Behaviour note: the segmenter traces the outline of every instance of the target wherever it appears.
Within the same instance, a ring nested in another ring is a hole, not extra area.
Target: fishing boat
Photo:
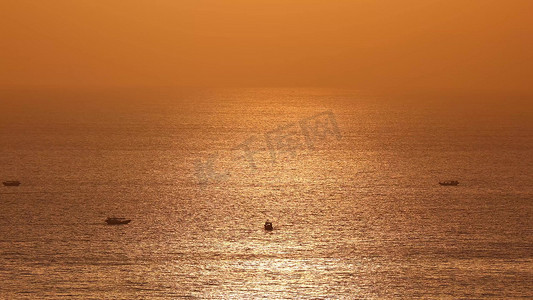
[[[131,220],[129,219],[123,218],[109,217],[104,221],[109,225],[116,225],[127,224],[131,222]]]
[[[268,231],[272,231],[273,229],[273,227],[272,222],[271,222],[267,220],[264,225],[264,229]]]
[[[449,181],[439,182],[440,185],[445,186],[456,186],[460,183],[457,181],[451,180]]]
[[[5,186],[18,186],[22,183],[18,181],[5,181],[1,183]]]

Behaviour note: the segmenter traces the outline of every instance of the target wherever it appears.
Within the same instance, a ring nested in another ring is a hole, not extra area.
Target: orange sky
[[[126,1],[110,0],[0,0],[0,87],[53,86],[58,87],[125,86],[343,86],[364,89],[399,91],[476,91],[530,93],[533,70],[533,0],[312,0],[130,0]]]

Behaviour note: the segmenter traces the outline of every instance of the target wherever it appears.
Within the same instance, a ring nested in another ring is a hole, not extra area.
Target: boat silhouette
[[[439,182],[440,185],[445,186],[456,186],[460,183],[459,182],[454,180],[450,180],[450,181]]]
[[[131,220],[129,219],[123,218],[109,217],[104,221],[109,225],[116,225],[127,224],[131,222]]]
[[[273,227],[272,222],[271,222],[267,220],[264,225],[264,229],[268,231],[272,231],[273,229]]]

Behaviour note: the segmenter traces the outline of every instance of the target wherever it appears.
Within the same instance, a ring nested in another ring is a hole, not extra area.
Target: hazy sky
[[[533,76],[533,1],[529,0],[308,0],[120,0],[0,0],[0,87],[19,86],[89,87],[94,86],[345,86],[364,89],[411,91],[490,91],[528,93]]]

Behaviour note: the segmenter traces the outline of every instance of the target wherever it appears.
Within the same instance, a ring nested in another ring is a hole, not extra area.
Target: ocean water
[[[0,187],[0,299],[417,299],[533,299],[533,111],[530,105],[480,99],[393,99],[374,97],[349,90],[286,89],[200,89],[196,90],[4,91],[0,92],[0,180],[21,180],[21,187]],[[133,219],[129,225],[107,226],[103,220],[110,215]],[[459,180],[459,186],[443,187],[437,183],[444,180]],[[266,232],[262,227],[267,218],[274,223],[274,231]]]

